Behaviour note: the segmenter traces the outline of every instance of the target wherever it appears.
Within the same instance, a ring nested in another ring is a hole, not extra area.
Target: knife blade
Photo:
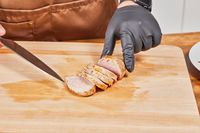
[[[65,81],[52,69],[37,57],[27,50],[15,42],[9,39],[7,39],[0,37],[0,41],[7,47],[25,59],[40,69],[57,79],[63,82]]]

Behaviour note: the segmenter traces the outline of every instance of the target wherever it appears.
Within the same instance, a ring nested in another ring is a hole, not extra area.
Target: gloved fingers
[[[129,27],[129,31],[128,29],[129,33],[130,36],[131,34],[131,38],[134,42],[133,47],[134,45],[134,53],[138,53],[138,52],[142,51],[143,41],[142,40],[142,36],[141,29],[140,25],[135,25],[137,26]]]
[[[151,31],[147,28],[142,28],[141,33],[142,31],[142,39],[143,43],[142,50],[144,51],[149,49],[152,48],[153,40]]]
[[[161,29],[158,23],[154,17],[152,15],[153,19],[152,17],[153,20],[151,21],[154,21],[153,26],[152,24],[151,29],[153,33],[153,45],[151,46],[155,47],[161,43],[162,35]]]
[[[109,32],[111,31],[107,30],[105,37],[104,47],[101,55],[101,59],[103,56],[109,55],[113,55],[112,54],[114,50],[115,44],[115,40],[116,42],[114,32]]]
[[[126,33],[122,34],[121,35],[121,39],[123,54],[123,58],[125,65],[126,69],[130,72],[132,72],[134,69],[135,62],[134,53],[134,48],[135,40],[132,40],[132,39],[131,35],[130,35]]]
[[[153,36],[153,45],[151,46],[155,47],[158,46],[161,42],[162,37],[162,33],[158,31],[159,32],[155,32]]]

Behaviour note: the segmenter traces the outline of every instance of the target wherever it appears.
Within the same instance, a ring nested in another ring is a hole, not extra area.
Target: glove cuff
[[[151,12],[152,9],[152,0],[131,0],[132,1],[135,2],[137,4],[143,7],[146,9]],[[120,3],[124,2],[124,1],[128,1],[128,0],[120,0]],[[130,1],[130,0],[129,0]]]

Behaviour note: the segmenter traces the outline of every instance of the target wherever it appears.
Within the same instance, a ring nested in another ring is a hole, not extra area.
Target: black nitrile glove
[[[105,37],[105,42],[101,57],[105,56],[106,55],[112,55],[115,45],[116,38],[117,39],[121,39],[122,47],[123,51],[124,61],[126,68],[129,72],[133,72],[135,62],[134,53],[137,53],[141,51],[147,50],[160,44],[162,34],[161,31],[160,27],[156,20],[150,12],[144,8],[140,6],[136,5],[132,6],[128,6],[117,9],[112,18],[108,26]]]

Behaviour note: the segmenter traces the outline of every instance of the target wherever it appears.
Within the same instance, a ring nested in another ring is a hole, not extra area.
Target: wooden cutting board
[[[62,133],[75,132],[79,133],[84,132],[88,133],[93,132],[97,132],[101,133],[106,132],[128,132],[132,133],[135,132],[140,133],[146,132],[150,133],[163,132],[186,132],[199,133],[200,129],[200,124],[198,111],[184,59],[181,49],[171,46],[161,46],[139,54],[135,57],[137,61],[135,71],[125,78],[119,81],[106,91],[101,91],[90,97],[84,98],[75,96],[71,94],[66,90],[61,82],[53,78],[10,51],[5,48],[0,49],[0,132],[43,132],[57,132]],[[102,44],[71,43],[39,42],[18,42],[23,46],[30,50],[54,69],[63,77],[69,75],[76,74],[81,68],[89,63],[95,63],[98,59],[101,53],[102,48]],[[115,50],[114,56],[121,58],[121,46],[118,44]]]

